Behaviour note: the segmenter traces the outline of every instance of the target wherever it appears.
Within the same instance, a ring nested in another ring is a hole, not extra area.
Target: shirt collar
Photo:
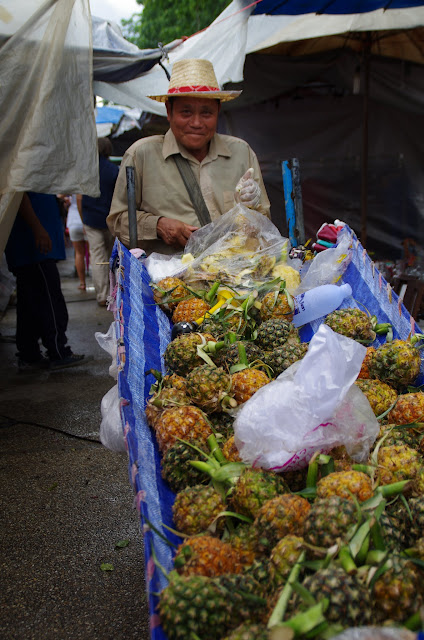
[[[170,156],[179,153],[185,158],[189,157],[192,158],[191,154],[180,145],[178,143],[171,129],[169,129],[164,136],[163,149],[163,156],[165,160]],[[215,160],[218,156],[231,157],[231,152],[224,140],[219,134],[215,134],[211,140],[208,154],[204,160]]]

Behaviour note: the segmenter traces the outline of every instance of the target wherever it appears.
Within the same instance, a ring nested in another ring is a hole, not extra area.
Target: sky
[[[90,7],[92,15],[116,22],[119,26],[121,19],[129,19],[133,13],[140,13],[142,8],[141,5],[137,4],[136,0],[90,0]]]

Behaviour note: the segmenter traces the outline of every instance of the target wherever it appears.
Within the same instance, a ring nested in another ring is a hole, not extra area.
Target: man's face
[[[213,99],[196,98],[188,97],[175,97],[172,102],[172,106],[168,101],[166,104],[168,121],[177,141],[181,144],[196,157],[202,156],[205,157],[208,151],[208,147],[209,143],[216,131],[218,117],[220,105],[218,101]]]

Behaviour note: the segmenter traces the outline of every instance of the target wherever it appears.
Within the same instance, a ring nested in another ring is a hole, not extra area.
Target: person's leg
[[[108,261],[110,256],[106,249],[104,237],[104,230],[91,227],[85,225],[85,229],[90,250],[90,258],[93,282],[96,292],[96,299],[99,304],[105,304],[109,293],[109,268]]]
[[[40,300],[41,336],[42,342],[47,351],[48,358],[53,361],[64,359],[72,354],[71,348],[67,344],[66,332],[68,321],[68,314],[65,300],[61,288],[60,277],[56,262],[52,260],[47,260],[38,264],[34,268],[38,270],[41,284]]]
[[[43,359],[40,348],[39,341],[41,335],[40,316],[40,288],[42,285],[39,272],[35,265],[29,265],[15,270],[17,295],[16,308],[17,323],[16,330],[16,343],[18,351],[18,356],[20,364],[25,363],[35,363]]]
[[[80,282],[79,287],[81,289],[86,289],[85,268],[85,240],[79,240],[73,242],[74,251],[75,255],[75,265],[78,277]]]

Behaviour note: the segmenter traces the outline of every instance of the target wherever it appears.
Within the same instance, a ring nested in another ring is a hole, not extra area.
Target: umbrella
[[[290,57],[307,55],[335,49],[348,48],[361,54],[363,74],[363,116],[361,162],[361,242],[366,248],[367,230],[368,151],[369,84],[371,59],[373,55],[394,58],[424,64],[424,2],[399,0],[393,2],[376,0],[364,2],[360,0],[261,0],[254,9],[254,14],[267,13],[274,15],[288,14],[297,16],[290,20],[268,39],[263,41],[257,49],[264,53],[270,52]],[[304,8],[308,15],[297,15],[303,13]]]

